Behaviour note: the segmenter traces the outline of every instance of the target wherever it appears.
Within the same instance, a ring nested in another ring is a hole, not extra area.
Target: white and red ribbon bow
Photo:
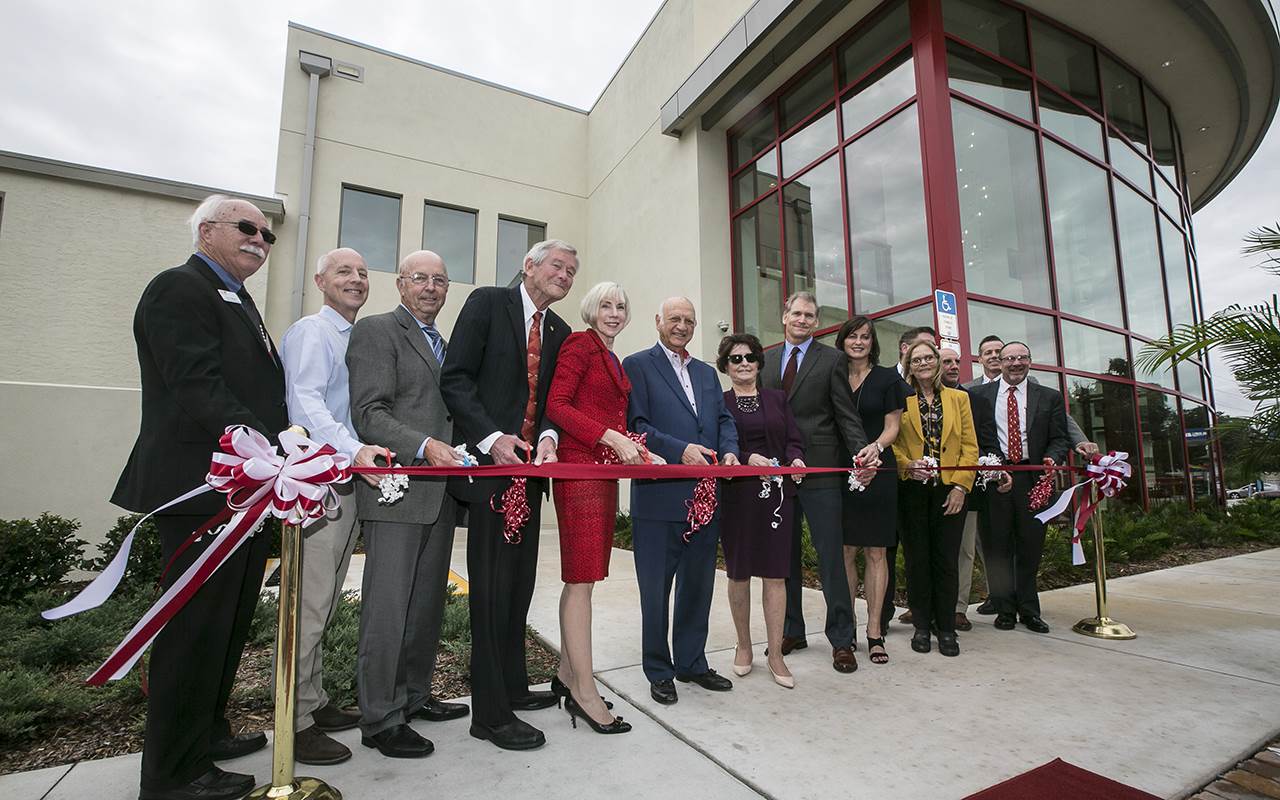
[[[1092,491],[1092,487],[1096,487],[1104,497],[1111,497],[1123,490],[1132,474],[1132,467],[1127,461],[1128,453],[1112,451],[1105,454],[1095,454],[1085,467],[1086,479],[1068,488],[1053,505],[1036,515],[1037,520],[1046,523],[1067,509],[1077,490],[1086,486],[1090,487],[1075,516],[1071,540],[1073,566],[1086,563],[1080,539],[1088,521],[1096,510],[1100,500]]]

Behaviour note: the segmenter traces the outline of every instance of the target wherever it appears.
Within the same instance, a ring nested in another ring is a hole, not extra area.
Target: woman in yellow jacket
[[[958,557],[962,539],[968,491],[972,488],[976,472],[944,469],[949,466],[976,464],[979,452],[975,425],[967,392],[942,385],[939,350],[927,341],[913,345],[903,357],[903,370],[916,396],[908,398],[899,433],[892,447],[899,467],[899,500],[903,521],[902,540],[905,546],[909,605],[916,629],[910,645],[915,652],[926,653],[931,650],[931,628],[937,632],[939,652],[945,656],[958,656],[959,650],[954,624],[954,606],[958,588]],[[926,468],[925,456],[933,458],[942,469],[938,471]]]

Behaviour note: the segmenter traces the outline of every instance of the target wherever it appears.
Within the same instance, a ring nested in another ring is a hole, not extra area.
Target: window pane
[[[899,2],[878,20],[841,48],[838,55],[842,86],[858,79],[895,49],[910,39],[908,10],[905,2]],[[908,94],[914,94],[914,87]]]
[[[1151,183],[1150,172],[1147,161],[1112,132],[1109,136],[1109,149],[1112,166],[1123,176],[1143,191],[1147,196],[1151,194]]]
[[[846,178],[849,208],[848,212],[855,293],[854,306],[859,313],[870,313],[931,294],[931,278],[916,105],[912,105],[846,148]]]
[[[1200,369],[1194,362],[1187,360],[1177,361],[1176,367],[1179,389],[1182,393],[1204,400],[1204,394],[1200,376]]]
[[[1123,335],[1062,319],[1062,345],[1068,368],[1126,378],[1133,376],[1126,350],[1126,341]]]
[[[1040,116],[1041,125],[1048,131],[1058,136],[1101,161],[1105,159],[1102,141],[1102,125],[1078,106],[1064,98],[1042,83],[1039,90]]]
[[[903,332],[911,328],[924,326],[933,327],[935,323],[932,306],[924,305],[874,320],[876,336],[880,346],[879,365],[893,368],[898,365],[898,341]]]
[[[819,308],[819,328],[837,324],[848,318],[847,274],[844,255],[843,217],[838,159],[833,156],[784,187],[783,208],[787,254],[787,268],[790,286],[788,292],[809,291],[817,296]]]
[[[777,198],[776,192],[770,199],[762,202],[735,219],[733,226],[737,300],[742,330],[757,335],[766,346],[782,341],[781,318],[782,314],[781,261]]]
[[[812,122],[782,142],[782,162],[784,179],[796,174],[809,164],[837,145],[837,128],[834,108],[820,118]]]
[[[520,222],[499,217],[498,222],[496,277],[495,286],[513,286],[523,269],[523,260],[533,245],[546,239],[546,226],[541,224]]]
[[[370,269],[395,273],[398,265],[398,244],[400,221],[400,198],[392,196],[343,187],[341,205],[338,246],[355,249],[362,255]]]
[[[952,107],[966,279],[969,291],[1039,306],[1050,307],[1045,236],[1034,133],[953,99]]]
[[[1185,475],[1182,445],[1183,433],[1174,398],[1156,390],[1138,388],[1143,453],[1149,498],[1152,503],[1186,499]]]
[[[1142,102],[1142,85],[1136,75],[1103,53],[1098,57],[1101,63],[1103,88],[1108,120],[1143,153],[1147,153],[1147,131]]]
[[[948,57],[947,62],[950,88],[968,95],[997,108],[1026,119],[1031,120],[1031,81],[1025,75],[949,40],[947,44]]]
[[[1181,210],[1181,206],[1177,195],[1173,188],[1162,178],[1157,176],[1154,182],[1156,189],[1156,196],[1160,205],[1174,220],[1182,220]]]
[[[1038,75],[1096,111],[1102,112],[1098,94],[1098,78],[1093,47],[1072,35],[1037,19],[1032,20],[1032,41],[1035,58],[1035,68]]]
[[[1144,91],[1151,143],[1151,154],[1158,169],[1168,180],[1176,185],[1177,181],[1175,165],[1176,161],[1171,116],[1168,106],[1148,88],[1144,86]]]
[[[1194,322],[1185,248],[1181,232],[1162,215],[1160,220],[1166,279],[1168,287],[1170,316],[1173,327]]]
[[[776,187],[778,182],[777,174],[777,148],[772,148],[734,178],[734,187],[735,209],[746,205],[762,194]]]
[[[1001,3],[990,0],[950,0],[942,4],[944,31],[1025,67],[1029,66],[1026,47],[1026,37],[1022,13]]]
[[[842,105],[843,132],[847,139],[914,95],[915,87],[913,62],[909,50],[877,70],[856,88],[853,93],[847,96]]]
[[[1088,439],[1098,444],[1103,452],[1113,451],[1130,453],[1130,463],[1136,465],[1138,448],[1136,418],[1132,388],[1127,384],[1068,375],[1066,379],[1070,412]],[[1123,502],[1141,504],[1141,484],[1140,479],[1131,481],[1117,497]]]
[[[1212,441],[1213,433],[1208,409],[1204,405],[1183,401],[1184,433],[1188,454],[1188,472],[1190,477],[1193,498],[1198,506],[1212,504],[1217,496]]]
[[[832,69],[829,61],[824,60],[816,65],[779,99],[781,130],[785,132],[809,116],[825,103],[831,101],[835,94]]]
[[[1058,365],[1053,318],[1020,310],[978,302],[968,302],[968,308],[971,355],[977,356],[980,341],[988,335],[995,335],[1004,342],[1021,341],[1030,348],[1034,363]]]
[[[476,222],[476,212],[451,208],[427,203],[424,211],[423,234],[423,248],[436,252],[444,261],[451,281],[468,284],[475,284]]]
[[[1135,380],[1140,382],[1153,384],[1164,387],[1170,390],[1174,390],[1174,380],[1171,366],[1166,362],[1154,371],[1148,370],[1135,364]],[[1136,358],[1140,357],[1147,344],[1131,337],[1130,343]]]
[[[1045,141],[1045,165],[1059,306],[1062,311],[1119,326],[1123,325],[1106,172],[1054,143]]]
[[[1057,392],[1062,393],[1062,382],[1060,374],[1052,371],[1032,369],[1028,371],[1028,380],[1033,379],[1041,385]]]
[[[1134,332],[1152,339],[1168,336],[1169,331],[1160,261],[1154,209],[1149,201],[1144,199],[1123,183],[1113,182],[1129,327]]]
[[[771,103],[753,119],[745,124],[741,131],[732,136],[730,146],[734,167],[739,167],[775,139],[777,135],[774,128],[773,107]]]

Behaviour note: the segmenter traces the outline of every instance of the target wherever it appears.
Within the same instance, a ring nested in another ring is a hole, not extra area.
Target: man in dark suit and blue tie
[[[672,678],[714,691],[730,691],[732,683],[709,668],[704,654],[714,585],[719,516],[684,540],[689,527],[687,502],[692,498],[696,480],[633,480],[631,502],[635,564],[641,598],[643,667],[654,701],[669,705],[679,700]],[[627,424],[632,431],[647,435],[647,447],[671,464],[704,465],[715,459],[726,465],[739,464],[736,426],[723,401],[723,394],[715,369],[691,356],[686,349],[697,325],[695,308],[687,298],[668,298],[655,319],[659,340],[651,349],[628,356],[622,364],[632,385]],[[671,648],[668,644],[669,603],[673,579],[676,585]]]

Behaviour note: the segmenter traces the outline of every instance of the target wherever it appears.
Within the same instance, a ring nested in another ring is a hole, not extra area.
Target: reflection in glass
[[[877,338],[880,344],[880,352],[879,365],[893,368],[898,366],[899,350],[898,341],[903,332],[911,328],[924,326],[931,327],[935,325],[932,305],[923,305],[874,320]]]
[[[1167,336],[1169,331],[1160,261],[1160,253],[1156,230],[1155,212],[1150,202],[1144,199],[1126,185],[1118,181],[1113,183],[1129,329],[1143,336],[1154,339]]]
[[[1045,236],[1034,133],[953,98],[952,108],[966,280],[970,292],[995,296],[1047,308],[1050,304]]]
[[[1062,348],[1069,368],[1077,370],[1128,378],[1132,373],[1126,350],[1126,340],[1124,335],[1063,319],[1061,323]]]
[[[942,4],[944,28],[946,32],[1024,67],[1029,67],[1026,46],[1026,38],[1022,12],[992,0],[949,0]]]
[[[1176,161],[1171,115],[1168,106],[1148,88],[1144,84],[1144,94],[1149,125],[1151,144],[1151,154],[1158,169],[1170,182],[1176,185],[1177,181],[1175,165]]]
[[[912,105],[846,148],[846,178],[849,208],[848,213],[855,293],[854,308],[860,313],[870,313],[930,294],[931,279],[916,106]]]
[[[1096,443],[1103,452],[1115,451],[1130,453],[1130,463],[1136,466],[1138,448],[1136,415],[1132,387],[1127,384],[1068,375],[1066,379],[1070,412],[1080,426],[1087,439]],[[1140,505],[1142,501],[1140,474],[1116,497],[1120,501]]]
[[[1140,152],[1147,153],[1147,128],[1143,111],[1142,84],[1135,74],[1105,54],[1100,54],[1101,73],[1105,104],[1109,121],[1135,145]]]
[[[1180,202],[1175,191],[1158,173],[1154,182],[1156,189],[1156,196],[1160,206],[1174,219],[1179,221],[1182,219]]]
[[[363,256],[369,269],[396,273],[398,263],[398,253],[401,198],[347,187],[342,188],[338,246],[355,249]]]
[[[1037,18],[1032,20],[1032,41],[1035,58],[1035,68],[1038,75],[1096,111],[1101,112],[1098,91],[1098,78],[1093,47],[1076,37]]]
[[[762,194],[776,187],[778,183],[777,173],[776,148],[771,148],[754,163],[733,178],[734,187],[735,209],[746,205]]]
[[[1170,221],[1161,215],[1162,251],[1164,255],[1165,272],[1168,289],[1169,307],[1172,325],[1175,327],[1194,322],[1192,300],[1186,253],[1182,234]]]
[[[1208,408],[1201,404],[1183,401],[1184,435],[1187,447],[1188,460],[1187,464],[1192,490],[1192,496],[1198,507],[1212,503],[1217,496],[1215,473],[1215,460],[1212,446],[1213,436]]]
[[[782,305],[780,238],[778,220],[777,194],[768,200],[763,201],[736,218],[733,223],[733,236],[736,294],[744,331],[757,335],[766,346],[780,342],[783,337],[781,325]]]
[[[1062,382],[1060,374],[1052,371],[1044,370],[1030,369],[1028,372],[1028,380],[1036,382],[1061,394],[1062,392]]]
[[[1154,370],[1145,369],[1137,363],[1134,365],[1135,371],[1134,377],[1136,381],[1161,386],[1172,391],[1175,387],[1172,367],[1166,362]],[[1131,337],[1130,344],[1136,358],[1140,356],[1146,343]]]
[[[1146,483],[1150,502],[1155,503],[1186,499],[1186,477],[1183,454],[1183,434],[1175,399],[1159,391],[1138,387],[1139,411]]]
[[[796,174],[809,164],[834,147],[837,142],[837,128],[834,109],[821,116],[782,142],[782,163],[784,179]]]
[[[1102,141],[1102,129],[1101,124],[1080,107],[1066,99],[1042,83],[1039,89],[1040,121],[1043,128],[1101,161],[1105,159]]]
[[[950,88],[968,95],[1011,114],[1031,120],[1031,81],[1023,74],[953,42],[947,41],[947,62]]]
[[[1020,310],[980,302],[970,301],[968,305],[970,344],[970,354],[977,356],[981,339],[989,335],[999,336],[1003,342],[1021,341],[1029,347],[1034,363],[1058,365],[1057,350],[1053,318]]]
[[[1194,362],[1187,360],[1179,360],[1175,366],[1180,392],[1204,400],[1204,394],[1200,376],[1200,369]]]
[[[498,218],[496,286],[514,286],[518,277],[522,272],[524,258],[533,245],[546,239],[546,226],[541,224]]]
[[[798,291],[810,291],[817,297],[819,308],[819,328],[837,324],[848,318],[847,272],[845,266],[842,213],[838,158],[833,156],[786,185],[783,191],[783,213],[789,282],[788,294]]]
[[[1119,326],[1123,326],[1106,172],[1055,143],[1046,141],[1044,146],[1045,168],[1059,306],[1062,311]]]
[[[896,48],[907,42],[910,36],[908,10],[905,2],[897,2],[876,21],[862,31],[853,39],[841,47],[837,57],[840,65],[840,80],[842,86],[861,78],[864,73],[883,60]],[[914,94],[913,88],[908,94]]]
[[[742,129],[731,137],[730,147],[734,169],[742,165],[776,138],[772,106],[768,106],[757,114],[753,119],[743,124]]]
[[[475,284],[475,264],[477,212],[426,203],[424,209],[423,232],[423,249],[432,250],[442,258],[446,266],[450,280],[456,283]]]
[[[825,103],[829,102],[835,94],[833,83],[832,69],[829,61],[824,59],[813,66],[805,76],[799,79],[793,87],[780,97],[779,104],[781,132],[787,131],[808,117]]]
[[[1116,171],[1149,196],[1152,192],[1150,172],[1148,162],[1112,132],[1109,136],[1109,143],[1110,161]]]
[[[896,106],[914,95],[915,91],[914,69],[909,49],[877,70],[855,89],[842,103],[843,127],[844,136],[848,138],[878,119]]]

